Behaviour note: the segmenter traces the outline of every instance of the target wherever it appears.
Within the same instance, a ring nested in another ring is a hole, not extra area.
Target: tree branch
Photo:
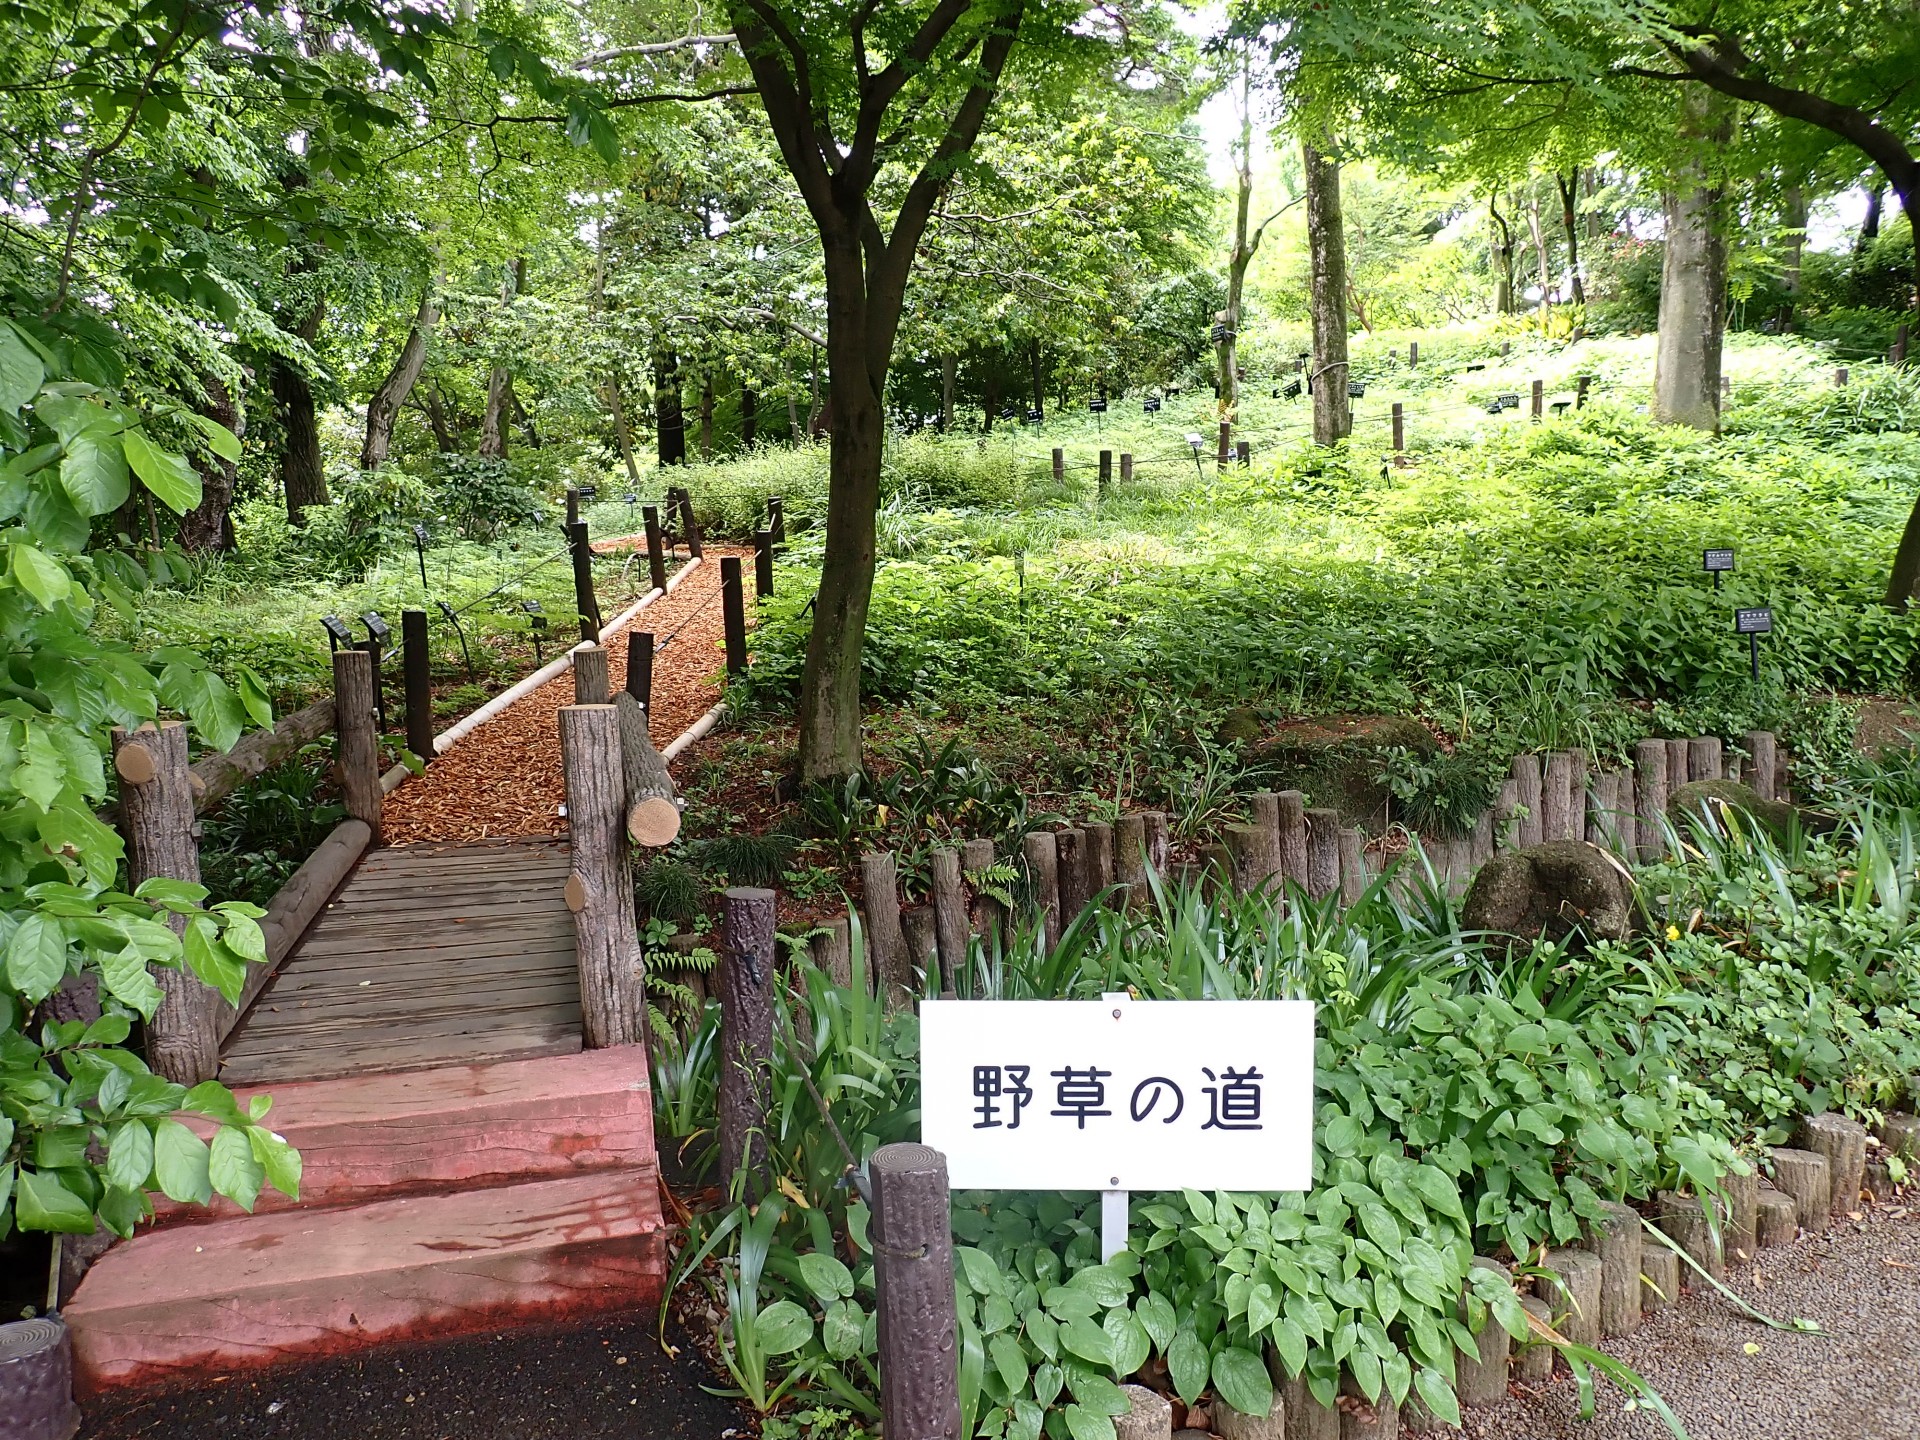
[[[736,36],[731,33],[710,35],[689,35],[668,41],[616,47],[588,54],[577,63],[576,69],[584,70],[604,64],[612,60],[650,56],[691,48],[724,46],[735,42]]]

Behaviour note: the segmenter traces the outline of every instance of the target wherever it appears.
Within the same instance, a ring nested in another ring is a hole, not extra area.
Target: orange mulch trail
[[[408,777],[386,800],[383,826],[386,843],[459,842],[509,836],[565,834],[565,821],[559,812],[564,800],[557,718],[560,707],[573,703],[574,677],[570,670],[526,696],[435,759],[421,776]],[[724,622],[720,594],[720,558],[725,555],[752,556],[749,548],[709,545],[702,563],[678,587],[638,613],[627,629],[654,633],[656,650],[652,683],[652,731],[655,744],[664,748],[719,700],[723,667]],[[616,690],[624,686],[627,644],[622,634],[608,637],[610,680]]]

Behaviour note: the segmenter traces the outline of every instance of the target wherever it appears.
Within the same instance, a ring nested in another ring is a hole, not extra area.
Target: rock
[[[1312,796],[1315,804],[1337,810],[1345,821],[1378,831],[1386,814],[1388,795],[1378,781],[1387,753],[1398,746],[1429,760],[1441,752],[1433,734],[1416,720],[1399,717],[1337,715],[1285,722],[1272,737],[1251,745],[1249,755],[1277,772],[1276,785],[1299,789]]]
[[[1747,785],[1721,779],[1701,779],[1676,787],[1668,797],[1667,812],[1677,825],[1685,818],[1708,814],[1717,821],[1724,810],[1731,809],[1743,812],[1762,825],[1776,838],[1783,837],[1796,819],[1802,832],[1809,834],[1830,834],[1838,824],[1837,817],[1827,813],[1764,798]]]
[[[1528,942],[1543,936],[1559,942],[1578,932],[1589,940],[1625,938],[1632,925],[1632,883],[1630,873],[1616,857],[1586,841],[1558,841],[1498,853],[1478,870],[1461,906],[1462,929],[1503,933]]]
[[[1170,1401],[1155,1391],[1143,1386],[1130,1384],[1120,1387],[1131,1407],[1129,1414],[1115,1418],[1114,1425],[1116,1440],[1172,1440],[1172,1410]]]
[[[1258,741],[1264,736],[1266,728],[1258,711],[1252,707],[1240,706],[1229,710],[1217,730],[1216,737],[1220,744],[1244,744]]]

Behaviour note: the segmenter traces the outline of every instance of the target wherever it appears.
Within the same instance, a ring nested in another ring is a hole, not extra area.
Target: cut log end
[[[629,809],[627,821],[628,834],[634,844],[654,849],[667,845],[677,837],[681,824],[681,812],[673,800],[662,797],[649,797],[640,801]]]
[[[579,914],[585,906],[588,898],[586,885],[578,874],[570,874],[565,884],[563,893],[566,905],[571,913]]]
[[[143,744],[127,743],[121,747],[114,757],[114,766],[123,781],[134,784],[146,784],[153,780],[157,772],[153,757]]]

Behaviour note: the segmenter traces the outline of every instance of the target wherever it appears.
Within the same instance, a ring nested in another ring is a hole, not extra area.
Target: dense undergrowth
[[[1693,831],[1680,858],[1638,872],[1641,933],[1627,943],[1508,951],[1461,931],[1456,910],[1435,885],[1398,900],[1382,882],[1346,911],[1297,896],[1284,916],[1267,901],[1161,889],[1145,915],[1090,908],[1051,950],[1028,929],[1006,951],[976,952],[957,989],[978,998],[1089,998],[1124,987],[1144,999],[1305,998],[1318,1003],[1314,1189],[1301,1195],[1136,1194],[1129,1251],[1099,1264],[1097,1197],[1011,1193],[956,1195],[963,1435],[1102,1440],[1125,1405],[1116,1384],[1137,1373],[1161,1377],[1189,1405],[1210,1392],[1242,1412],[1266,1413],[1269,1353],[1328,1403],[1343,1383],[1454,1418],[1454,1352],[1485,1322],[1533,1341],[1504,1278],[1468,1266],[1474,1253],[1506,1257],[1524,1280],[1544,1246],[1572,1241],[1604,1200],[1644,1201],[1662,1187],[1705,1193],[1787,1136],[1796,1115],[1828,1108],[1865,1117],[1912,1102],[1920,1063],[1920,814],[1887,803],[1915,799],[1912,755],[1868,775],[1836,836],[1775,843],[1739,828]],[[838,988],[799,949],[779,998],[769,1141],[775,1185],[756,1207],[725,1207],[696,1219],[680,1267],[725,1300],[718,1350],[737,1390],[761,1411],[806,1394],[862,1424],[876,1417],[871,1247],[837,1132],[859,1153],[917,1134],[917,1036],[913,1015],[884,1016],[861,986]],[[711,1162],[718,1011],[710,1007],[682,1046],[664,1049],[655,1067],[658,1125],[696,1165]],[[1566,1353],[1580,1375],[1602,1360],[1576,1347]]]

